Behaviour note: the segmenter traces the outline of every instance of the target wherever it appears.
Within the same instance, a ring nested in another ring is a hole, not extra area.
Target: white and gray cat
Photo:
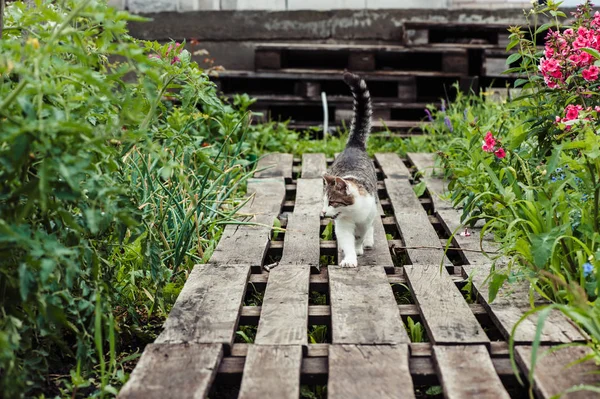
[[[366,141],[371,128],[371,117],[372,111],[370,94],[364,80],[354,74],[346,72],[343,79],[349,86],[354,98],[354,111],[349,138],[345,149],[336,159],[324,176],[323,215],[335,219],[335,231],[338,243],[343,253],[343,258],[338,264],[343,267],[357,267],[357,257],[363,254],[364,249],[370,249],[374,246],[373,229],[373,223],[378,214],[376,191],[377,176],[374,166],[366,151]]]

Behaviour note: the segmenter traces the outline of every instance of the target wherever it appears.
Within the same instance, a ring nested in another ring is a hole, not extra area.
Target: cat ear
[[[324,183],[327,185],[334,185],[336,181],[336,177],[333,176],[328,174],[324,174],[323,177]]]
[[[347,182],[343,179],[339,177],[335,177],[335,185],[336,189],[342,190],[346,190],[347,186]]]

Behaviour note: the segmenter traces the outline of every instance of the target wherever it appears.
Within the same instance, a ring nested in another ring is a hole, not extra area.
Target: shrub
[[[155,338],[192,265],[208,260],[223,228],[240,204],[236,200],[245,189],[244,182],[259,151],[273,149],[277,144],[264,139],[276,135],[273,124],[251,126],[246,100],[228,104],[220,101],[207,74],[192,61],[190,52],[178,43],[161,44],[138,41],[127,35],[126,24],[137,17],[107,7],[103,1],[91,0],[37,3],[31,9],[21,2],[10,3],[5,10],[3,35],[0,45],[0,307],[0,389],[5,397],[30,397],[42,393],[74,396],[115,394],[140,348]],[[291,135],[283,126],[277,128],[282,140]]]
[[[597,343],[600,338],[599,286],[600,254],[599,240],[600,236],[600,147],[598,117],[600,109],[597,67],[600,63],[600,13],[594,13],[588,0],[574,14],[573,26],[562,26],[559,19],[565,17],[556,4],[549,1],[547,5],[535,6],[527,15],[533,23],[528,28],[512,27],[508,49],[518,50],[508,58],[510,63],[519,61],[519,65],[506,71],[522,75],[514,85],[524,88],[520,97],[504,105],[483,101],[482,97],[461,97],[445,113],[432,109],[435,119],[430,128],[434,131],[434,145],[440,146],[441,161],[452,180],[450,184],[454,203],[463,207],[463,220],[471,222],[484,219],[486,223],[484,229],[493,231],[501,244],[502,251],[510,260],[509,267],[492,271],[490,296],[492,300],[500,284],[509,279],[528,279],[535,293],[554,304],[534,308],[531,312],[540,312],[539,321],[543,323],[551,309],[558,309],[585,329],[592,338],[590,344],[596,359],[600,359]],[[544,50],[539,52],[535,37],[546,34]],[[445,146],[440,138],[448,136],[448,123],[453,127],[452,140]],[[542,18],[551,21],[538,26]],[[591,387],[579,387],[578,389],[598,389]]]

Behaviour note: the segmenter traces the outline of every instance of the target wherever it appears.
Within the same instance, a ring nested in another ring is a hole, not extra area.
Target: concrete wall
[[[136,13],[152,13],[174,11],[181,12],[207,10],[269,10],[274,11],[299,10],[386,9],[522,9],[531,7],[531,1],[517,0],[108,0],[112,5]],[[567,3],[577,3],[581,0],[566,0],[564,6],[572,5]]]

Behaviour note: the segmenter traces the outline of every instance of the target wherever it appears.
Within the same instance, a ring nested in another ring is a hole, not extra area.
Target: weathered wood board
[[[303,154],[302,159],[302,168],[301,177],[305,179],[309,179],[316,178],[321,179],[326,170],[326,158],[324,154]]]
[[[155,342],[160,343],[183,343],[187,342],[204,343],[220,343],[228,345],[232,345],[235,334],[235,330],[246,290],[246,286],[250,271],[250,265],[224,265],[202,264],[194,267],[164,325],[163,331]]]
[[[440,268],[439,264],[427,265],[414,266],[405,266],[404,270],[409,284],[427,330],[430,340],[435,344],[467,344],[480,343],[489,344],[489,339],[475,317],[445,268]]]
[[[294,214],[308,215],[316,217],[318,219],[323,206],[323,201],[322,197],[323,193],[323,182],[321,178],[312,178],[310,179],[302,178],[297,180],[296,196],[294,210]]]
[[[281,345],[307,345],[308,306],[310,265],[280,265],[270,271],[262,307],[256,338],[256,344]]]
[[[383,268],[378,266],[361,266],[354,268],[342,268],[338,266],[329,266],[332,337],[333,344],[391,344],[406,343],[410,341],[403,325],[393,293]],[[385,323],[380,322],[385,319]]]
[[[252,216],[247,222],[256,223],[261,225],[230,225],[225,228],[221,238],[211,258],[209,263],[228,264],[249,264],[253,266],[261,266],[270,242],[270,233],[275,219],[279,214],[285,198],[285,185],[283,177],[266,179],[248,179],[248,192],[251,198],[238,213]]]
[[[514,326],[530,308],[528,287],[526,282],[515,284],[505,284],[499,291],[494,301],[490,302],[488,296],[488,285],[485,281],[489,273],[490,264],[473,266],[467,265],[462,267],[467,276],[472,276],[473,287],[479,295],[478,300],[488,311],[492,320],[504,337],[508,340]],[[585,337],[579,329],[559,311],[551,313],[545,322],[540,339],[544,343],[563,343],[585,341]],[[517,344],[534,342],[537,326],[537,315],[532,315],[518,325],[514,338]]]
[[[575,385],[591,385],[597,388],[600,386],[600,368],[591,360],[581,363],[575,364],[573,363],[592,353],[590,348],[582,346],[571,346],[562,348],[551,353],[546,352],[548,348],[542,347],[538,349],[538,355],[533,374],[534,388],[539,398],[545,399],[554,398]],[[516,351],[516,358],[519,365],[528,372],[531,370],[531,358],[532,348],[527,346],[517,346]],[[559,397],[567,399],[584,399],[598,397],[598,393],[584,390],[565,394]]]
[[[409,360],[408,345],[331,345],[329,349],[329,376],[327,388],[328,399],[354,399],[375,398],[379,399],[414,398],[414,390],[409,368]]]
[[[249,345],[239,396],[238,399],[253,399],[257,398],[266,399],[297,399],[300,394],[300,374],[302,359],[302,346],[281,346]]]
[[[374,156],[377,164],[381,167],[386,178],[395,179],[406,179],[410,178],[411,174],[409,170],[398,156],[397,154],[393,153],[376,153]]]
[[[450,399],[476,398],[481,399],[511,399],[498,376],[486,347],[482,345],[434,345],[432,348],[436,367],[444,393],[445,398]]]
[[[293,154],[271,153],[264,156],[259,160],[254,177],[257,178],[284,177],[287,181],[292,179]]]
[[[223,353],[222,344],[180,343],[182,344],[149,344],[145,349],[129,380],[118,395],[119,399],[161,399],[169,397],[185,399],[205,398],[216,375]]]
[[[392,269],[394,265],[387,242],[386,234],[380,217],[376,217],[374,221],[374,247],[371,249],[365,249],[364,254],[358,257],[358,266],[376,266],[383,267],[387,269]],[[343,259],[343,252],[338,244],[338,262]]]

